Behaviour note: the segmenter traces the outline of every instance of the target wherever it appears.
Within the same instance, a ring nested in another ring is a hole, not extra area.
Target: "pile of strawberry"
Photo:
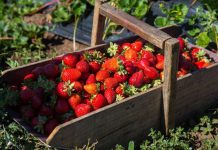
[[[124,43],[121,45],[110,43],[110,45],[105,52],[94,50],[85,51],[85,52],[70,53],[55,59],[45,66],[35,68],[33,71],[25,76],[20,86],[18,109],[25,120],[31,124],[31,126],[39,132],[47,135],[51,133],[54,128],[58,125],[74,118],[82,116],[105,106],[121,100],[132,95],[145,91],[152,87],[159,85],[163,79],[163,72],[164,56],[162,51],[149,44],[144,44],[142,41],[138,40],[132,43]],[[182,76],[196,69],[200,69],[208,66],[211,62],[211,61],[203,50],[196,48],[189,50],[187,49],[184,41],[179,37],[180,45],[180,56],[178,77]]]

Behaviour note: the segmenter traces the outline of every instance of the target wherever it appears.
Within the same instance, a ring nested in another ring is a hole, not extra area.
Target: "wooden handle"
[[[101,4],[100,0],[96,0],[95,7],[93,24],[92,45],[93,46],[96,44],[101,44],[102,42],[102,38],[104,26],[104,23],[102,18],[108,17],[110,19],[114,22],[126,28],[134,33],[138,35],[142,38],[156,46],[162,49],[164,48],[164,42],[172,37],[156,28],[149,25],[144,22],[139,20],[132,16],[124,12],[119,9],[113,7],[107,3]]]

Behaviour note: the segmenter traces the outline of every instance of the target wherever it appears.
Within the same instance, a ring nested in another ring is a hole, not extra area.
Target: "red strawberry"
[[[114,87],[118,86],[118,84],[119,84],[117,79],[112,77],[108,77],[110,78],[106,78],[104,82],[104,88],[107,89],[116,88]]]
[[[89,71],[89,65],[87,61],[85,60],[80,60],[76,65],[76,69],[77,69],[82,73],[88,73]]]
[[[69,53],[70,54],[65,54],[63,57],[63,64],[69,67],[75,67],[79,59],[77,55]]]
[[[116,78],[118,82],[122,83],[123,82],[127,81],[128,77],[128,75],[126,74],[121,74],[117,72],[114,74],[114,78]]]
[[[202,69],[207,67],[211,64],[209,60],[205,58],[199,61],[195,62],[195,64],[198,69]]]
[[[144,58],[148,60],[151,66],[152,64],[154,66],[156,63],[156,58],[153,54],[152,52],[144,50],[143,52],[142,50],[142,58]]]
[[[69,96],[70,93],[69,92],[70,88],[69,90],[65,82],[62,82],[58,83],[58,84],[56,88],[56,91],[58,95],[64,98],[69,98],[70,94]]]
[[[86,84],[95,83],[96,83],[96,78],[94,74],[90,74],[87,80],[86,79]]]
[[[71,82],[76,81],[81,77],[81,73],[78,69],[70,68],[66,68],[64,69],[63,70],[61,76],[62,81],[66,81],[64,82],[70,81]]]
[[[187,74],[186,72],[178,70],[180,71],[177,72],[177,76],[178,78],[183,76]]]
[[[75,94],[71,96],[68,100],[68,102],[72,109],[75,109],[77,105],[81,103],[81,101],[82,101],[80,96],[77,94]]]
[[[160,61],[154,66],[159,70],[163,70],[164,68],[164,61]]]
[[[109,104],[113,103],[116,99],[116,92],[114,90],[110,89],[106,89],[104,93],[104,96]]]
[[[115,90],[117,94],[124,95],[124,90],[122,85],[118,85],[120,86],[117,86],[116,90]]]
[[[126,50],[130,48],[131,48],[131,44],[129,43],[123,43],[121,47],[122,47],[122,49]]]
[[[110,75],[109,71],[105,70],[101,70],[97,72],[96,75],[96,81],[103,81],[107,78],[111,76]]]
[[[80,117],[87,114],[91,112],[92,109],[90,105],[86,104],[78,104],[75,109],[75,111],[76,117]]]
[[[73,84],[73,89],[77,92],[79,92],[83,90],[83,86],[79,81],[75,81],[71,84]]]
[[[49,135],[55,128],[55,127],[59,125],[59,121],[55,119],[50,119],[52,120],[48,120],[44,126],[44,130],[46,135]]]
[[[164,56],[161,54],[157,54],[156,56],[157,60],[157,64],[155,66],[157,69],[162,71],[164,68]]]
[[[150,66],[150,64],[148,60],[144,58],[143,58],[139,60],[137,64],[137,67],[140,69],[144,69],[144,67]]]
[[[138,59],[138,53],[134,50],[130,48],[128,49],[124,52],[124,56],[126,60],[133,61]]]
[[[92,100],[91,102],[94,109],[95,110],[96,110],[105,106],[106,104],[107,106],[107,101],[105,97],[101,94],[97,94]]]
[[[141,41],[135,41],[135,42],[131,44],[131,48],[137,52],[141,51],[143,44]]]
[[[42,98],[38,97],[40,96],[34,95],[31,99],[31,103],[33,108],[35,109],[39,109],[41,107],[42,103],[43,99],[42,101]]]
[[[142,71],[137,71],[139,72],[135,72],[129,79],[129,84],[134,86],[138,88],[142,86],[144,82],[144,75]]]
[[[43,69],[44,75],[48,78],[56,78],[58,76],[59,72],[59,70],[58,65],[56,65],[51,63],[46,65],[43,67]]]
[[[161,54],[157,54],[156,57],[157,62],[161,62],[164,61],[164,56]]]
[[[32,69],[32,74],[34,74],[37,79],[39,77],[37,76],[43,75],[44,72],[43,67],[36,67],[33,71]]]
[[[70,108],[66,100],[61,98],[58,98],[58,99],[55,106],[55,112],[59,114],[63,114],[68,112],[70,109]]]
[[[126,70],[128,73],[129,74],[133,74],[136,70],[136,68],[131,61],[126,61],[124,65]]]
[[[36,78],[34,74],[32,73],[25,75],[23,80],[35,80]]]
[[[101,64],[100,64],[95,61],[91,61],[93,62],[89,62],[90,69],[91,69],[93,73],[95,73],[99,71],[101,67]]]
[[[108,70],[112,72],[117,72],[118,71],[120,67],[119,68],[120,64],[120,63],[117,58],[113,57],[111,58],[110,58],[106,60],[105,61],[103,65],[102,65],[104,69]]]
[[[90,94],[97,94],[98,93],[100,89],[99,90],[100,86],[99,88],[100,85],[96,83],[92,83],[84,85],[84,90]]]
[[[52,109],[48,106],[46,105],[42,105],[39,111],[39,114],[45,116],[49,116],[53,114],[53,113]]]
[[[149,79],[154,80],[158,78],[159,78],[159,74],[157,70],[153,67],[147,67],[145,68],[144,69],[144,75],[146,75]]]
[[[184,50],[185,46],[185,41],[180,37],[177,38],[179,41],[180,46],[179,51],[182,52]]]
[[[22,86],[21,89],[20,93],[19,93],[21,101],[21,102],[25,104],[29,102],[34,93],[32,92],[34,91],[26,86]]]
[[[186,51],[182,53],[183,58],[187,61],[191,62],[192,60],[189,52],[187,51]]]

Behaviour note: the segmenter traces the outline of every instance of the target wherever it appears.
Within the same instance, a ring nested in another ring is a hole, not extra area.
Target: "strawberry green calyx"
[[[154,48],[155,47],[151,44],[147,43],[148,44],[145,44],[142,50],[153,52],[155,51]]]
[[[74,83],[72,83],[69,81],[68,81],[64,83],[64,90],[63,91],[68,93],[69,96],[73,94],[72,93],[74,90],[73,86],[74,88]]]
[[[116,100],[114,101],[118,102],[122,101],[125,97],[123,95],[117,94],[116,96]]]
[[[144,92],[151,88],[153,86],[150,84],[146,84],[142,86],[139,90],[142,92]]]
[[[118,74],[120,75],[124,75],[128,74],[128,73],[125,68],[121,60],[119,58],[118,61],[118,67],[119,65]]]
[[[116,55],[118,50],[118,45],[115,43],[110,42],[110,46],[107,50],[107,53],[110,55],[108,56],[112,56],[111,57]]]
[[[127,84],[125,84],[123,90],[124,88],[124,94],[128,96],[131,96],[139,93],[139,89],[134,86]]]
[[[152,84],[153,88],[154,87],[158,86],[162,84],[161,79],[155,79],[157,80],[153,80],[151,84]]]
[[[92,62],[90,61],[94,61],[98,63],[102,63],[104,60],[105,59],[104,54],[99,51],[95,50],[91,51],[88,51],[84,53],[84,57],[85,57],[87,61]]]
[[[205,57],[206,53],[204,50],[199,50],[199,52],[197,52],[196,57],[199,61],[200,60],[204,57]]]

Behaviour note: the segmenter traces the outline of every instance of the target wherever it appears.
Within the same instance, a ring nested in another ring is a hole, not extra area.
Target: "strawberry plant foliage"
[[[188,35],[194,37],[194,39],[197,45],[204,47],[206,47],[208,46],[210,42],[214,42],[216,45],[217,47],[218,43],[218,24],[217,20],[218,14],[217,16],[217,11],[215,8],[214,10],[209,7],[209,5],[206,5],[207,10],[206,10],[202,7],[200,7],[200,6],[196,8],[196,13],[190,17],[189,22],[188,22],[191,27],[192,25],[192,29],[187,31]]]
[[[142,19],[148,12],[150,8],[150,1],[148,0],[139,0],[141,1],[135,0],[111,0],[110,2],[112,6],[114,6],[122,10],[127,13],[131,14],[133,16],[137,17],[138,19]],[[107,28],[105,29],[104,38],[109,35],[113,32],[115,32],[119,27],[118,25],[113,22],[109,20],[107,20]]]
[[[163,4],[165,3],[161,3],[160,6],[159,6],[162,12],[166,17],[159,16],[155,19],[154,24],[154,25],[158,27],[162,27],[174,24],[180,24],[184,22],[185,20],[185,18],[188,12],[188,7],[184,4],[180,3],[178,4],[174,4],[169,8],[168,8]]]

